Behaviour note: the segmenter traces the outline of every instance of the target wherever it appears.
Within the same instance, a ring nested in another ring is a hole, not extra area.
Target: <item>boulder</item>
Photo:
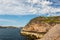
[[[60,40],[60,24],[58,24],[56,25],[49,30],[44,36],[43,38],[37,40]]]

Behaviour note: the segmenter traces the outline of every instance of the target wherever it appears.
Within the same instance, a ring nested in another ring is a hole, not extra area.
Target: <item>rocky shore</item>
[[[21,35],[25,36],[31,39],[30,40],[45,40],[45,37],[47,37],[48,38],[48,35],[50,35],[49,33],[52,33],[53,34],[52,32],[53,32],[53,30],[56,30],[56,29],[54,29],[55,26],[58,25],[58,28],[60,24],[60,16],[57,16],[57,17],[54,16],[54,17],[42,17],[40,16],[40,17],[37,17],[31,20],[30,21],[26,26],[22,28],[22,30],[21,30]],[[55,40],[55,39],[50,39],[50,40]],[[46,40],[48,40],[47,38]],[[50,30],[52,30],[50,31]],[[59,25],[58,25],[59,24]],[[46,36],[45,36],[46,35]]]

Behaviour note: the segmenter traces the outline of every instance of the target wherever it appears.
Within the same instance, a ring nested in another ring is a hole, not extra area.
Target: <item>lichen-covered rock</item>
[[[43,37],[44,35],[45,34],[53,27],[57,24],[60,24],[60,17],[59,16],[57,17],[38,17],[33,19],[24,27],[23,28],[21,31],[21,34],[27,36],[28,36],[34,39],[39,39]]]
[[[58,24],[53,27],[45,34],[43,38],[42,38],[38,40],[60,40],[60,24]]]

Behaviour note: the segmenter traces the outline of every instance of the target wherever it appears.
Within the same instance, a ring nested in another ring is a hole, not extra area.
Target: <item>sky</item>
[[[13,26],[22,27],[26,25],[30,20],[38,16],[60,16],[60,0],[0,0],[0,26]]]

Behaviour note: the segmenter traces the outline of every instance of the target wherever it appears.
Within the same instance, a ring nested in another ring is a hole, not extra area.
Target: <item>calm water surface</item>
[[[27,38],[20,35],[19,33],[19,29],[17,28],[0,28],[0,40],[29,40]]]

